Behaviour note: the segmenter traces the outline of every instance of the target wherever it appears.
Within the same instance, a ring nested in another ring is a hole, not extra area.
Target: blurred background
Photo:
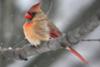
[[[1,55],[0,56],[0,67],[100,67],[100,42],[96,42],[92,41],[94,42],[79,42],[74,48],[81,54],[85,57],[86,57],[90,64],[86,64],[79,62],[81,61],[66,51],[64,50],[60,50],[47,52],[39,55],[40,56],[36,56],[30,57],[31,58],[27,61],[17,60],[12,60],[8,58],[8,59]],[[96,12],[99,12],[100,7],[100,0],[43,0],[41,1],[42,5],[42,8],[46,14],[48,11],[48,16],[51,21],[56,24],[56,25],[63,33],[67,33],[73,28],[74,28],[80,24],[86,23],[86,20],[91,19],[89,18],[93,17],[93,19],[91,22],[96,22],[100,23],[100,21],[95,18]],[[0,0],[0,46],[3,47],[13,47],[17,46],[19,42],[23,40],[24,38],[22,27],[23,23],[24,23],[24,19],[23,17],[26,11],[34,4],[35,4],[40,1],[38,0]],[[100,25],[98,25],[98,27],[92,32],[85,36],[87,37],[84,38],[99,39],[100,37]],[[24,45],[20,45],[18,47],[22,46]],[[87,21],[89,22],[91,21]]]

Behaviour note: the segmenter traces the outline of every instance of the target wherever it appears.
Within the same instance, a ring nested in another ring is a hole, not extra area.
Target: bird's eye
[[[28,12],[27,19],[31,21],[33,17],[34,18],[36,14],[36,12]]]
[[[32,17],[35,17],[36,13],[37,12],[33,12],[32,15]]]

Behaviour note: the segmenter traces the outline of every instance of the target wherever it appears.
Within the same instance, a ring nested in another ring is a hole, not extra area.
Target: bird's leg
[[[30,45],[30,47],[35,48],[40,48],[41,46],[40,45],[34,46],[36,45]]]
[[[33,45],[29,45],[31,46],[30,47],[35,48],[37,47]]]

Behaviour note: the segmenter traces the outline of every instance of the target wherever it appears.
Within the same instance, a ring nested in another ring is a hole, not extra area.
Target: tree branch
[[[26,45],[20,48],[19,47],[17,48],[10,48],[12,47],[6,48],[0,48],[0,55],[1,55],[8,59],[18,59],[27,60],[27,57],[40,54],[48,51],[54,51],[61,48],[61,44],[60,46],[61,42],[60,40],[64,39],[62,38],[64,37],[54,40],[49,41],[51,42],[44,43],[40,46],[38,48],[30,46],[30,44],[26,44]]]

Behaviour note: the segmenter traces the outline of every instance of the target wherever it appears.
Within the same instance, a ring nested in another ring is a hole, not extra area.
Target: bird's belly
[[[24,27],[24,31],[25,37],[31,44],[36,46],[40,44],[42,40],[43,41],[48,41],[49,40],[49,36],[48,35],[44,36],[39,36],[37,33],[33,32],[33,28],[29,27]]]

